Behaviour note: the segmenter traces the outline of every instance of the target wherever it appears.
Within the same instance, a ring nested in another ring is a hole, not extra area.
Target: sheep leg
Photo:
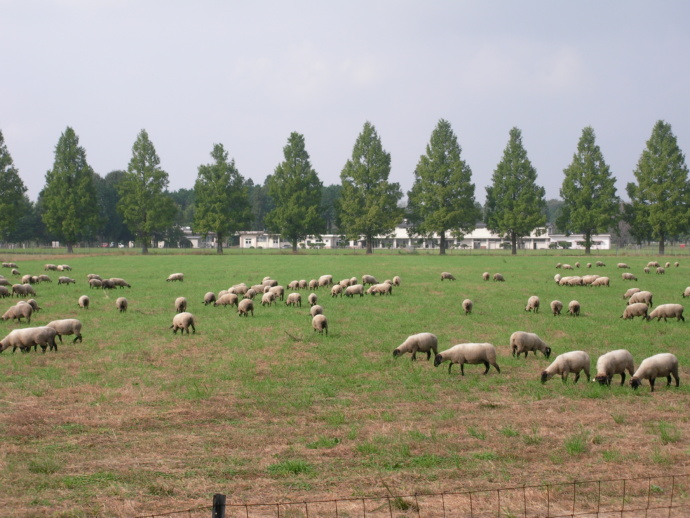
[[[667,386],[668,388],[671,384],[671,375],[670,373],[667,377]]]
[[[649,380],[651,388],[651,392],[654,392],[654,385],[655,379],[654,377],[650,377]]]
[[[490,366],[489,362],[488,361],[484,361],[483,363],[485,367],[485,370],[483,374],[486,375],[488,373]]]
[[[677,372],[674,372],[672,373],[675,379],[676,385],[676,387],[679,387],[679,377]]]
[[[57,335],[60,341],[60,343],[63,343],[62,338],[60,334]]]
[[[580,372],[577,372],[575,376],[574,383],[574,384],[577,383],[580,377]]]
[[[427,351],[427,361],[429,361],[431,356],[431,350]]]
[[[679,315],[678,320],[680,320],[685,321],[684,317],[682,316],[684,315]]]
[[[625,372],[622,372],[621,375],[621,381],[620,385],[623,386],[625,381],[626,376]],[[610,380],[609,383],[610,385]]]
[[[189,325],[191,326],[193,330],[193,334],[195,334],[195,327],[193,323]]]
[[[462,376],[464,376],[464,363],[460,363],[461,373]]]
[[[493,365],[499,374],[501,373],[499,372],[501,372],[499,367],[497,363],[493,363],[492,365]],[[488,371],[488,368],[487,369]]]

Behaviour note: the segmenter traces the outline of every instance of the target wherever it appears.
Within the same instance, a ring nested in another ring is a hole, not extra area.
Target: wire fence
[[[690,516],[690,475],[670,475],[654,477],[569,482],[486,490],[358,498],[288,502],[241,504],[227,503],[225,495],[215,495],[213,506],[159,514],[144,515],[137,518],[169,517],[174,518],[277,518],[352,517],[485,518],[673,518]]]

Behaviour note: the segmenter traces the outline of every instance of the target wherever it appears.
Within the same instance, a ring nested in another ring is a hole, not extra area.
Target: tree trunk
[[[67,252],[68,254],[72,254],[73,252],[73,243],[69,242],[67,244]]]
[[[216,248],[217,250],[217,254],[223,254],[223,246],[222,237],[221,235],[217,235],[217,244]]]
[[[446,241],[445,232],[441,232],[440,235],[440,255],[445,255],[446,253]]]
[[[142,240],[142,254],[144,255],[148,254],[148,238],[146,237],[145,236]]]
[[[665,243],[664,236],[662,236],[659,241],[659,255],[662,255],[662,257],[665,253]]]
[[[585,234],[585,255],[590,255],[591,247],[591,231],[587,231]]]
[[[511,255],[516,255],[517,253],[517,236],[515,232],[511,232],[510,234],[511,242]]]
[[[296,253],[297,251],[297,239],[294,239],[292,242],[292,249],[293,253]]]
[[[369,236],[367,236],[366,241],[366,254],[373,254],[373,250],[372,245],[373,238]]]

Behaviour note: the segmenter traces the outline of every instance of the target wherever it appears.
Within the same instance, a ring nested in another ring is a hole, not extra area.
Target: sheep
[[[238,307],[239,296],[233,293],[226,293],[216,299],[213,303],[214,307],[221,306],[234,306]]]
[[[318,280],[318,286],[321,287],[329,286],[333,284],[333,276],[331,275],[321,275]]]
[[[276,297],[276,300],[280,299],[282,302],[284,299],[284,287],[279,285],[270,288],[270,292],[274,293]]]
[[[104,279],[101,281],[101,285],[102,289],[113,289],[116,287],[115,286],[114,282],[110,279]]]
[[[68,265],[64,264],[66,265],[58,265],[58,271],[71,271],[72,269],[72,267]]]
[[[369,285],[378,284],[377,280],[374,276],[370,275],[363,275],[362,278],[362,283],[360,283],[364,286]]]
[[[482,274],[482,278],[484,281],[488,281],[490,278],[490,273],[488,272],[483,272]]]
[[[401,284],[401,277],[396,275],[397,276],[394,276],[392,280],[393,280],[393,284],[396,286],[400,286]]]
[[[563,306],[562,302],[558,300],[553,300],[550,304],[551,311],[554,316],[561,315],[561,312],[563,308]]]
[[[318,332],[320,334],[324,334],[328,335],[328,322],[326,316],[322,314],[318,314],[313,317],[312,321],[312,325],[314,332]]]
[[[121,312],[125,312],[127,311],[128,303],[127,299],[124,297],[118,297],[116,301],[116,308]]]
[[[550,379],[556,374],[560,374],[563,382],[566,382],[570,372],[575,373],[574,384],[579,380],[581,370],[585,372],[587,379],[590,377],[590,359],[588,354],[583,351],[573,351],[559,355],[552,364],[547,367],[541,374],[541,382],[544,383]]]
[[[580,262],[576,262],[575,265],[575,267],[579,269],[580,267]]]
[[[676,387],[679,387],[678,360],[676,356],[670,353],[660,353],[642,361],[638,368],[632,376],[630,383],[631,387],[636,390],[640,386],[643,379],[649,379],[651,392],[654,392],[655,379],[658,377],[667,377],[667,388],[671,383],[671,375],[675,379]]]
[[[275,304],[276,299],[275,294],[269,291],[269,292],[265,293],[262,295],[261,304],[263,306],[268,305]]]
[[[383,284],[389,284],[392,288],[393,284],[393,281],[389,279],[387,279],[383,281]]]
[[[340,284],[334,284],[331,289],[331,296],[336,298],[339,294],[342,298],[343,288]]]
[[[453,363],[460,364],[461,371],[461,375],[464,376],[464,364],[484,364],[485,368],[484,375],[488,373],[491,364],[500,374],[500,368],[496,361],[496,349],[491,343],[462,343],[454,346],[436,355],[434,362],[435,367],[448,360],[450,361],[448,373],[450,374]]]
[[[183,282],[184,280],[184,274],[182,273],[174,273],[170,275],[169,275],[165,282],[169,282],[178,281]]]
[[[203,302],[205,306],[216,301],[216,297],[215,293],[211,292],[207,292],[204,296]]]
[[[35,299],[31,298],[25,302],[30,305],[35,313],[43,309],[43,308],[40,307]],[[24,301],[20,301],[20,303],[24,303]]]
[[[306,280],[302,279],[303,280],[299,280],[299,289],[307,289],[308,284]]]
[[[249,288],[244,284],[240,284],[230,287],[227,291],[229,292],[227,293],[232,293],[238,295],[243,295],[243,296],[248,292]]]
[[[308,297],[308,302],[310,306],[312,306],[316,305],[317,299],[317,295],[313,293],[310,293]]]
[[[665,264],[665,268],[669,268],[671,267],[671,263],[670,262],[666,262]]]
[[[117,278],[110,278],[110,281],[114,284],[112,285],[117,286],[121,288],[128,287],[126,288],[131,288],[131,285],[124,280],[125,279]]]
[[[636,276],[634,274],[626,272],[622,274],[622,279],[625,280],[632,280],[636,281],[638,280]]]
[[[38,276],[38,281],[41,282],[47,282],[52,283],[52,282],[51,278],[48,275],[42,274]]]
[[[44,271],[56,271],[57,269],[57,265],[53,264],[45,264],[44,267]]]
[[[441,281],[448,279],[447,280],[455,281],[456,279],[451,273],[447,272],[442,272],[441,275]]]
[[[653,294],[648,291],[640,291],[633,294],[628,301],[627,304],[640,303],[644,303],[650,307],[653,307]]]
[[[11,295],[8,289],[4,286],[0,286],[0,298],[10,297]]]
[[[266,287],[271,287],[276,286],[278,285],[278,281],[269,278],[265,278],[262,282],[262,286],[263,285]]]
[[[344,279],[340,281],[339,281],[338,285],[339,285],[344,289],[351,285],[352,285],[351,279],[347,278],[349,279]]]
[[[0,341],[0,353],[8,348],[12,347],[14,353],[18,347],[23,351],[28,351],[33,346],[35,351],[40,344],[44,354],[48,347],[52,350],[58,351],[57,343],[55,342],[56,330],[50,327],[43,326],[43,327],[26,328],[22,329],[16,329],[10,332],[4,339]]]
[[[557,262],[555,266],[556,269],[560,269],[562,268],[562,264],[559,262]]]
[[[178,329],[181,331],[181,336],[186,331],[189,336],[189,327],[191,327],[194,335],[195,333],[195,319],[194,315],[188,312],[177,313],[173,318],[172,324],[170,327],[175,335]]]
[[[596,267],[605,267],[606,265],[602,261],[598,261],[595,263]]]
[[[552,350],[537,334],[521,331],[517,331],[511,334],[509,345],[512,351],[513,357],[519,357],[524,352],[526,359],[528,355],[528,352],[532,351],[536,357],[536,351],[541,351],[544,356],[548,359],[550,356]]]
[[[12,293],[18,297],[25,297],[29,295],[37,296],[36,295],[35,291],[31,285],[27,284],[14,284],[12,287]]]
[[[667,318],[675,318],[680,321],[680,320],[684,321],[683,313],[684,309],[682,305],[678,304],[663,304],[654,309],[649,316],[649,320],[656,318],[659,322],[662,317],[666,323]]]
[[[651,268],[652,267],[657,268],[655,267],[660,267],[660,263],[657,261],[649,261],[646,266]]]
[[[253,300],[258,292],[251,288],[247,290],[248,291],[244,294],[244,298]]]
[[[294,290],[299,289],[299,280],[294,280],[289,283],[288,282],[287,288],[291,290]]]
[[[635,371],[633,358],[631,353],[624,349],[619,349],[604,354],[599,357],[596,364],[596,369],[597,373],[593,380],[602,385],[610,385],[614,375],[621,374],[621,381],[620,385],[624,386],[626,369],[631,377]]]
[[[534,311],[536,313],[538,312],[540,304],[540,300],[538,296],[530,296],[527,303],[526,308],[525,306],[525,311],[528,312]]]
[[[599,277],[593,281],[591,285],[592,286],[605,286],[609,287],[610,285],[610,281],[609,277]]]
[[[562,267],[562,269],[567,270],[565,269],[572,270],[573,270],[573,267],[569,264],[563,264]]]
[[[365,293],[375,295],[380,294],[381,296],[386,295],[392,295],[392,285],[387,283],[383,283],[381,284],[376,284],[371,286]]]
[[[76,282],[74,279],[66,276],[60,276],[58,279],[58,285],[65,284],[67,284],[66,285],[71,283],[75,284]]]
[[[79,297],[78,302],[78,306],[83,309],[88,309],[90,304],[90,299],[87,295],[83,295]]]
[[[0,286],[10,286],[11,284],[6,278],[2,277],[0,277]]]
[[[32,275],[28,274],[23,276],[22,275],[21,283],[24,284],[33,284],[32,281]]]
[[[175,309],[176,313],[181,313],[186,311],[188,302],[186,298],[184,297],[177,297],[175,301]]]
[[[317,305],[312,306],[310,309],[310,315],[313,317],[319,314],[323,314],[323,307],[317,304]]]
[[[103,280],[101,276],[97,274],[87,274],[87,280],[96,279],[103,281],[101,280]]]
[[[586,265],[586,266],[588,269],[592,267],[592,263],[590,262],[589,261]]]
[[[238,316],[243,316],[247,317],[249,312],[251,312],[253,318],[254,305],[252,299],[244,299],[239,302],[238,307]]]
[[[301,307],[301,294],[293,292],[289,294],[285,303],[287,305],[297,306]]]
[[[682,295],[684,299],[685,298],[690,296],[690,287],[686,287]]]
[[[3,321],[10,320],[8,319],[17,320],[20,324],[22,318],[25,318],[30,325],[33,310],[32,306],[26,303],[20,303],[10,307],[1,317]]]
[[[15,268],[14,267],[11,271],[11,274],[14,276],[21,276],[22,274]]]
[[[624,314],[619,317],[625,319],[623,320],[632,319],[637,316],[642,317],[643,320],[649,320],[648,313],[649,307],[644,303],[640,302],[638,303],[633,303],[625,307]]]
[[[645,267],[644,266],[643,271],[645,274],[649,274],[650,273],[650,269],[649,267]]]
[[[679,267],[679,262],[676,261],[674,264],[674,265],[676,268]]]
[[[599,276],[595,274],[590,274],[592,275],[585,275],[582,277],[582,281],[583,285],[589,285],[591,286],[592,284]]]
[[[640,289],[635,287],[636,288],[629,288],[625,293],[623,296],[623,299],[628,299],[633,295],[641,291]]]
[[[91,279],[87,282],[89,282],[90,289],[97,288],[101,288],[103,285],[103,281],[98,279],[93,278],[95,279]]]
[[[355,284],[348,287],[346,289],[344,294],[348,297],[354,297],[354,295],[359,294],[361,298],[362,297],[364,296],[364,292],[363,285],[359,284]]]
[[[580,286],[584,284],[583,279],[582,277],[576,276],[572,276],[567,278],[566,284],[569,286]]]
[[[496,282],[504,282],[505,280],[503,275],[499,273],[495,273],[493,276],[493,281]]]
[[[465,312],[465,315],[468,315],[472,313],[473,306],[473,302],[469,299],[464,299],[462,303],[462,307]]]
[[[13,262],[8,262],[10,263],[4,263],[2,264],[6,264],[8,268],[18,268],[18,266],[17,264]]]
[[[554,281],[558,284],[559,284],[562,277],[560,274],[556,274],[554,277]],[[484,280],[488,280],[488,277],[487,279]]]
[[[318,280],[314,279],[311,279],[308,283],[308,289],[310,290],[314,290],[318,289],[319,285]]]
[[[81,332],[82,324],[78,319],[63,319],[61,320],[55,320],[45,325],[54,329],[55,329],[57,336],[62,344],[62,335],[76,335],[73,341],[75,344],[78,339],[81,344],[83,340]]]
[[[656,275],[665,274],[665,268],[663,267],[660,267],[656,268]]]
[[[568,313],[572,316],[580,316],[580,312],[581,308],[579,301],[573,300],[569,302],[568,309]]]
[[[428,332],[424,332],[408,336],[406,340],[393,351],[393,357],[396,358],[406,353],[412,353],[411,361],[415,361],[417,352],[423,353],[427,353],[427,362],[431,357],[432,350],[435,358],[438,353],[438,342],[437,337],[433,334]]]
[[[617,266],[617,268],[622,269],[630,269],[630,265],[629,267],[626,263],[618,263]]]

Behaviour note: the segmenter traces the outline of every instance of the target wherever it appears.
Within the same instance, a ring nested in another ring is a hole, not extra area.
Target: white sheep
[[[441,275],[441,281],[446,280],[450,280],[455,281],[456,279],[451,273],[447,272],[442,272]]]
[[[347,278],[347,279],[340,280],[338,284],[344,289],[353,284],[351,281],[351,279]],[[357,282],[353,283],[356,284]]]
[[[461,373],[464,377],[464,364],[484,364],[485,368],[484,375],[488,373],[491,364],[500,374],[500,368],[496,361],[496,349],[491,343],[462,343],[454,346],[436,355],[433,366],[437,366],[446,361],[450,361],[449,370],[449,374],[454,363],[460,364]]]
[[[52,283],[52,280],[48,275],[42,274],[38,276],[38,281],[41,282],[47,282]]]
[[[40,307],[35,299],[31,298],[32,299],[29,299],[25,302],[28,304],[32,307],[33,311],[36,312],[40,311],[42,308]],[[24,303],[24,301],[20,301],[20,303]]]
[[[29,295],[36,295],[35,291],[30,284],[16,284],[12,285],[12,294],[18,297],[25,297]]]
[[[245,298],[253,300],[255,297],[257,293],[257,291],[252,288],[249,288],[244,295],[244,299]]]
[[[552,364],[547,367],[541,374],[541,382],[544,383],[550,379],[555,375],[560,374],[564,383],[566,381],[570,372],[575,373],[574,384],[578,381],[580,376],[580,372],[584,370],[587,380],[590,376],[590,359],[588,354],[583,351],[573,351],[559,355]]]
[[[378,282],[374,276],[370,275],[363,275],[362,278],[362,282],[361,284],[365,286],[368,285],[378,284]]]
[[[312,321],[312,325],[314,332],[318,332],[320,334],[324,334],[328,335],[328,322],[326,316],[322,314],[318,314],[313,317]]]
[[[550,307],[552,312],[554,316],[561,315],[561,312],[563,308],[563,306],[562,302],[558,300],[555,300],[550,303]]]
[[[630,269],[630,265],[629,267],[626,263],[618,263],[617,266],[617,268],[622,269]]]
[[[648,305],[642,302],[630,304],[626,307],[623,314],[620,318],[626,319],[632,319],[637,316],[642,317],[643,320],[648,320],[648,309],[649,309]]]
[[[35,351],[40,344],[44,354],[49,346],[51,350],[58,350],[57,344],[55,340],[56,333],[55,329],[45,326],[41,327],[17,329],[10,332],[4,339],[0,341],[0,353],[12,346],[14,353],[18,347],[23,351],[28,351],[33,346]]]
[[[308,296],[308,302],[310,306],[314,306],[316,303],[318,298],[316,294],[314,293],[310,293]]]
[[[189,327],[191,327],[194,334],[195,334],[195,319],[194,315],[188,312],[177,313],[173,318],[173,321],[171,327],[169,327],[173,329],[173,333],[176,334],[177,330],[181,330],[181,335],[186,331],[189,336]]]
[[[71,271],[72,269],[72,267],[66,264],[62,265],[58,265],[58,271]]]
[[[87,295],[83,295],[79,297],[78,302],[78,306],[83,309],[88,309],[90,304],[90,299]]]
[[[640,303],[640,302],[644,303],[650,307],[653,307],[653,294],[648,291],[639,291],[639,292],[632,294],[630,298],[626,304]]]
[[[101,276],[97,274],[95,274],[89,273],[91,274],[87,274],[87,280],[96,279],[103,281],[101,280],[103,280]]]
[[[359,294],[361,298],[362,297],[364,296],[364,288],[362,284],[356,284],[347,287],[344,294],[348,297],[354,297],[354,295]]]
[[[180,281],[180,282],[184,281],[184,274],[182,273],[172,273],[166,280],[166,282]]]
[[[56,271],[57,269],[57,265],[53,264],[45,264],[44,267],[44,271]]]
[[[276,300],[275,294],[269,291],[269,292],[264,293],[262,296],[261,305],[264,306],[268,305],[275,304]]]
[[[582,277],[582,281],[583,285],[592,285],[593,283],[599,276],[595,274],[591,274],[589,275],[585,275]]]
[[[32,306],[27,303],[19,303],[13,306],[12,306],[2,315],[1,319],[4,321],[11,319],[14,320],[16,319],[20,324],[22,318],[25,318],[30,325],[33,310]]]
[[[642,361],[638,368],[632,376],[630,384],[634,390],[640,386],[643,379],[648,379],[651,387],[651,392],[654,392],[655,379],[659,377],[667,377],[667,388],[671,383],[671,375],[675,380],[677,388],[679,385],[679,376],[678,371],[679,365],[677,357],[670,353],[660,353]]]
[[[102,288],[103,284],[103,281],[99,279],[94,279],[96,278],[88,280],[88,281],[90,288],[90,289],[97,288]]]
[[[215,293],[211,292],[207,292],[204,296],[203,302],[205,306],[216,301],[216,297]]]
[[[670,262],[666,262],[665,264],[665,268],[669,268],[671,267],[671,263]]]
[[[493,281],[496,282],[504,282],[505,280],[504,276],[500,273],[495,273],[493,276]]]
[[[575,264],[575,268],[578,268],[579,270],[580,266],[580,262],[576,262]]]
[[[437,337],[433,334],[428,332],[423,332],[407,337],[407,339],[393,351],[393,356],[396,358],[406,353],[411,353],[412,355],[411,360],[415,361],[417,352],[423,353],[427,353],[427,362],[431,357],[432,350],[435,356],[439,353],[437,348],[438,342]]]
[[[401,277],[396,275],[396,276],[393,277],[393,284],[396,286],[400,286],[401,284]]]
[[[11,273],[14,276],[20,276],[22,275],[17,268],[12,268]]]
[[[557,275],[554,275],[554,280],[558,285],[563,277],[559,274],[555,274]],[[484,280],[488,280],[488,277],[487,279]]]
[[[120,288],[125,288],[123,287],[131,288],[131,286],[128,282],[121,278],[110,278],[110,281],[114,284],[112,285],[117,286]]]
[[[635,371],[633,358],[631,353],[624,349],[619,349],[604,354],[597,359],[596,368],[597,373],[593,380],[603,385],[610,385],[614,375],[621,374],[621,381],[620,386],[624,385],[626,375],[625,372],[627,370],[631,377]]]
[[[341,284],[334,284],[331,289],[331,296],[336,298],[339,294],[342,298],[343,288]]]
[[[462,303],[462,307],[465,312],[465,315],[468,315],[472,313],[473,307],[473,302],[469,299],[464,299]]]
[[[291,290],[294,290],[299,289],[299,280],[294,280],[289,283],[288,282],[287,288]]]
[[[384,283],[380,283],[382,284],[377,284],[371,285],[369,289],[365,293],[375,295],[380,294],[381,296],[386,295],[392,295],[392,284]]]
[[[538,296],[533,295],[529,297],[527,304],[524,311],[529,312],[533,311],[536,313],[538,312],[540,304],[540,300]]]
[[[82,324],[78,319],[64,319],[60,320],[55,320],[45,325],[56,330],[56,334],[62,344],[62,335],[76,335],[73,341],[75,344],[78,339],[80,343],[83,341],[81,332]]]
[[[572,316],[580,316],[580,312],[581,308],[579,301],[573,300],[569,302],[568,309],[568,313]]]
[[[605,286],[609,287],[610,285],[610,281],[609,277],[599,277],[592,282],[591,286]]]
[[[645,274],[649,274],[650,273],[650,269],[649,267],[645,267],[644,266],[643,271]]]
[[[657,261],[649,261],[646,266],[651,268],[652,267],[657,268],[655,267],[660,267],[660,263]]]
[[[596,267],[604,267],[606,266],[604,262],[600,261],[598,261],[595,263]]]
[[[638,280],[636,276],[634,274],[627,272],[622,274],[622,279],[625,280],[632,280],[636,281]]]
[[[213,302],[214,307],[219,306],[238,306],[238,295],[233,293],[226,293]]]
[[[286,305],[298,306],[301,307],[301,294],[294,292],[289,294],[288,295],[287,299],[285,302]]]
[[[124,297],[118,297],[116,301],[116,308],[121,312],[126,312],[128,307],[128,302],[126,298]]]
[[[482,278],[485,282],[486,281],[490,280],[490,273],[488,272],[483,272],[482,274]]]
[[[321,275],[318,280],[318,283],[319,287],[323,287],[328,286],[333,284],[333,276],[331,275]]]
[[[32,284],[32,275],[28,274],[27,275],[23,275],[21,281],[24,284]]]
[[[311,317],[313,317],[319,314],[323,314],[323,307],[317,304],[317,305],[312,306],[310,309],[310,313]]]
[[[279,285],[270,288],[270,291],[275,294],[276,298],[277,301],[278,299],[282,301],[284,300],[284,287]]]
[[[510,338],[510,347],[513,356],[519,357],[524,352],[526,359],[528,355],[528,352],[532,351],[536,357],[536,351],[541,351],[544,356],[548,359],[550,356],[552,350],[537,334],[521,331],[515,331]]]
[[[656,274],[665,274],[665,268],[663,267],[660,267],[656,268]]]
[[[628,299],[633,295],[641,291],[640,288],[634,287],[636,288],[629,288],[625,293],[623,296],[623,299]]]
[[[686,287],[682,295],[684,297],[682,298],[690,297],[690,287]]]
[[[656,318],[659,322],[662,317],[666,323],[667,318],[675,318],[680,321],[680,320],[684,321],[683,313],[684,309],[682,305],[678,304],[663,304],[654,309],[649,316],[649,320]]]
[[[306,289],[308,285],[307,281],[303,279],[301,280],[299,280],[299,289]]]
[[[567,270],[565,269],[571,270],[574,268],[569,264],[563,264],[562,267],[562,269]]]
[[[586,265],[587,268],[591,268],[592,267],[592,263],[590,262],[589,261]]]
[[[248,317],[250,311],[253,318],[254,314],[253,313],[254,309],[254,305],[252,299],[242,299],[237,306],[238,310],[238,316],[243,316]]]
[[[11,295],[8,289],[4,286],[0,286],[0,298],[10,297]]]
[[[679,267],[679,262],[676,261],[674,264],[675,267]]]
[[[175,301],[175,309],[176,313],[181,313],[186,311],[188,302],[186,298],[184,297],[177,297]]]
[[[562,268],[562,264],[559,262],[557,262],[555,266],[556,269],[558,269]]]
[[[319,288],[319,285],[318,280],[314,279],[311,279],[308,283],[308,289],[311,290],[315,290]]]

